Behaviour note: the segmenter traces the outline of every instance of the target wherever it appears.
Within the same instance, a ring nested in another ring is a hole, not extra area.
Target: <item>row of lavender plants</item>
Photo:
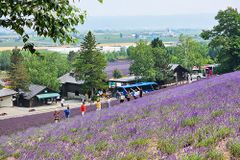
[[[6,158],[13,157],[17,159],[68,159],[77,160],[81,159],[85,160],[128,160],[167,159],[200,160],[209,159],[218,160],[234,158],[236,159],[240,158],[240,140],[239,136],[240,118],[240,72],[234,72],[214,78],[183,86],[178,87],[160,92],[116,106],[107,110],[87,113],[84,117],[78,116],[59,123],[46,125],[39,128],[31,128],[24,132],[20,132],[7,136],[0,137],[0,158]]]

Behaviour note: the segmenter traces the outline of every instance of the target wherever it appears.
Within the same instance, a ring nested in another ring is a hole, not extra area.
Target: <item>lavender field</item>
[[[118,105],[115,107],[97,112],[88,112],[85,117],[77,116],[68,120],[55,124],[49,124],[41,127],[28,129],[24,132],[20,132],[9,136],[0,136],[0,159],[6,159],[10,157],[17,159],[34,159],[38,160],[45,159],[100,160],[155,160],[162,159],[173,160],[177,159],[190,160],[201,160],[208,159],[213,160],[236,159],[240,159],[240,72],[234,72],[217,77],[159,92],[142,98]]]

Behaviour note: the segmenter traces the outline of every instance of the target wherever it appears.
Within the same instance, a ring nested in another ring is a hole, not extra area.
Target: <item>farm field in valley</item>
[[[19,132],[13,135],[0,137],[0,159],[11,157],[22,159],[72,159],[121,160],[140,159],[138,160],[157,159],[167,159],[171,160],[176,159],[210,159],[215,156],[222,157],[223,159],[240,158],[239,148],[240,144],[239,129],[240,117],[240,71],[231,73],[190,84],[162,91],[156,92],[140,99],[133,100],[99,112],[91,112],[86,114],[85,117],[78,116],[71,118],[67,121],[63,121],[59,123],[46,125],[39,128],[30,128],[23,132]]]

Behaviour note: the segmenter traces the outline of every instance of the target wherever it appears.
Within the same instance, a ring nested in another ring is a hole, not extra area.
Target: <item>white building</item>
[[[13,95],[17,94],[15,93],[18,93],[13,90],[5,88],[1,89],[0,90],[0,107],[13,106]]]

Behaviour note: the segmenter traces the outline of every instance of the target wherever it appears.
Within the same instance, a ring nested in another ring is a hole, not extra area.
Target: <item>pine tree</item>
[[[89,31],[85,37],[84,36],[84,40],[81,44],[81,49],[78,54],[75,61],[74,65],[76,77],[76,79],[85,81],[84,82],[83,89],[85,89],[86,93],[91,91],[91,96],[93,96],[95,90],[105,88],[105,84],[106,76],[104,69],[106,67],[107,63],[104,55],[96,48],[97,46],[96,39],[95,41],[95,36]]]
[[[27,70],[24,64],[23,63],[23,57],[19,49],[15,48],[12,52],[13,52],[10,59],[11,59],[11,68],[9,72],[10,76],[11,85],[13,88],[14,89],[18,91],[20,89],[24,90],[28,90],[28,89],[30,82],[30,78]]]

